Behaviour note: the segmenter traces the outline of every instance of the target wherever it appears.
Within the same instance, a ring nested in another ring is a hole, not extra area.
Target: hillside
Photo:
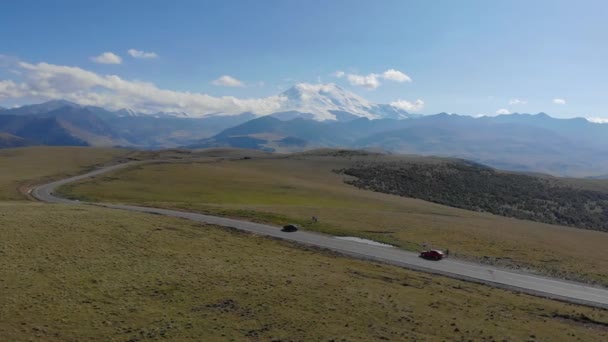
[[[0,195],[0,201],[27,200],[26,191],[28,186],[35,183],[77,174],[87,170],[97,165],[107,163],[126,154],[130,151],[117,149],[78,147],[51,147],[42,146],[38,147],[7,148],[0,150]]]
[[[87,142],[77,137],[66,128],[58,118],[41,116],[30,116],[24,117],[12,115],[0,115],[0,132],[8,133],[16,137],[20,138],[29,145],[66,146],[88,146]]]
[[[86,146],[107,147],[120,146],[149,148],[174,147],[190,143],[198,139],[218,133],[222,130],[244,122],[254,117],[250,112],[232,116],[211,116],[203,118],[191,118],[163,113],[148,115],[133,113],[127,110],[111,111],[99,107],[83,106],[66,101],[50,101],[43,103],[4,110],[0,114],[0,131],[22,139],[24,145],[75,146]]]
[[[474,118],[466,116],[439,114],[401,123],[392,130],[378,133],[359,140],[354,145],[360,147],[375,147],[398,153],[410,153],[462,158],[471,160],[498,168],[517,171],[550,173],[555,175],[586,176],[599,174],[608,169],[608,161],[601,156],[608,150],[608,143],[607,139],[585,140],[585,134],[577,134],[577,126],[572,126],[572,132],[554,129],[554,126],[570,127],[567,120],[550,118],[542,114],[530,116],[514,114],[510,121],[501,116],[489,118]],[[590,130],[595,129],[608,133],[608,126],[603,126],[582,120]],[[530,124],[535,119],[548,124]]]
[[[514,113],[509,115],[501,115],[494,117],[484,117],[483,120],[496,123],[506,123],[524,125],[542,128],[550,130],[573,141],[581,141],[587,144],[604,146],[608,146],[607,124],[597,124],[589,121],[583,118],[577,118],[561,119],[557,120],[545,113],[540,113],[536,115]]]
[[[20,147],[29,145],[30,143],[23,138],[13,135],[9,133],[0,132],[0,148],[5,148]]]
[[[200,140],[195,143],[188,146],[190,148],[228,147],[239,148],[245,148],[258,149],[268,151],[276,151],[280,149],[293,146],[297,149],[303,149],[309,146],[314,146],[333,145],[333,142],[324,138],[330,134],[330,130],[334,127],[325,123],[305,119],[298,117],[287,121],[283,121],[273,116],[267,116],[255,119],[225,130],[210,138]]]
[[[594,230],[608,231],[608,193],[604,192],[579,189],[557,179],[504,172],[499,171],[477,164],[460,161],[452,161],[435,164],[422,164],[403,162],[388,163],[384,162],[363,163],[337,171],[356,178],[346,182],[363,189],[420,199],[463,209],[488,212],[499,215],[534,221]]]

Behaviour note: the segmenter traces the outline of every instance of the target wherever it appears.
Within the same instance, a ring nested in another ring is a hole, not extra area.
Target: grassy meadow
[[[177,219],[87,206],[54,205],[20,202],[0,202],[0,289],[0,336],[6,341],[133,341],[156,340],[189,341],[339,341],[463,339],[521,341],[600,340],[608,338],[608,313],[604,310],[586,308],[389,266],[342,257],[328,252],[305,248],[285,242]]]
[[[448,249],[458,257],[511,268],[522,269],[559,277],[608,284],[608,255],[588,251],[603,251],[608,243],[608,233],[597,232],[532,222],[458,209],[413,199],[360,190],[343,183],[343,176],[332,172],[364,158],[382,158],[376,156],[362,157],[301,154],[288,156],[260,157],[249,159],[217,160],[197,163],[144,165],[106,175],[61,189],[65,194],[85,200],[141,204],[151,206],[183,209],[242,218],[281,225],[287,222],[297,222],[307,229],[337,235],[351,235],[388,243],[410,250],[418,250],[427,246]],[[320,219],[319,223],[312,223],[310,219],[314,215]]]

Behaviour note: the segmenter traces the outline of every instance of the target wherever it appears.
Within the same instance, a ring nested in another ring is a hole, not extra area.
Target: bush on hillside
[[[454,207],[491,213],[516,218],[593,230],[608,231],[608,193],[579,189],[563,184],[557,179],[553,179],[498,171],[475,163],[456,161],[451,162],[428,164],[419,164],[403,162],[394,162],[360,163],[352,167],[336,171],[356,178],[346,182],[362,189],[420,199]]]

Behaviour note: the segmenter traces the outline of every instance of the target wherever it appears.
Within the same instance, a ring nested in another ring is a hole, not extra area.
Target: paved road
[[[292,233],[285,233],[273,226],[201,214],[171,210],[126,205],[108,204],[96,204],[104,207],[177,217],[199,222],[234,228],[256,234],[274,237],[307,245],[324,248],[358,258],[383,262],[407,268],[446,276],[544,297],[608,309],[608,289],[601,288],[555,279],[500,269],[483,265],[448,259],[437,262],[420,259],[416,253],[404,251],[396,248],[375,246],[357,242],[339,239],[326,235],[305,231],[300,231]],[[41,201],[53,203],[80,204],[79,202],[58,197],[53,194],[54,190],[59,186],[105,173],[129,166],[135,163],[125,163],[101,169],[85,174],[39,186],[32,190],[32,195]]]

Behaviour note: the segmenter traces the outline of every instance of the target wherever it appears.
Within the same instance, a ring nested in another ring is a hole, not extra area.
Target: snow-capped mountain
[[[280,94],[281,104],[279,112],[298,112],[304,114],[309,114],[308,117],[318,121],[335,120],[341,121],[342,118],[349,117],[364,117],[370,119],[380,119],[384,118],[403,119],[413,116],[402,109],[389,105],[380,105],[372,103],[362,97],[344,89],[334,84],[316,84],[300,83]]]
[[[52,100],[39,104],[27,105],[17,108],[3,110],[3,114],[20,115],[33,115],[67,107],[85,109],[103,116],[113,116],[121,118],[138,117],[169,118],[200,118],[234,116],[241,116],[245,114],[251,114],[258,117],[268,115],[283,119],[290,119],[296,117],[300,117],[317,121],[347,121],[358,118],[379,119],[407,119],[415,116],[400,108],[389,104],[375,104],[360,96],[344,89],[334,84],[319,84],[299,83],[280,94],[261,99],[272,104],[272,110],[264,109],[259,111],[253,110],[238,112],[218,112],[199,114],[192,108],[193,112],[189,112],[187,105],[182,110],[176,111],[171,110],[155,112],[142,111],[132,108],[113,109],[75,103],[64,100]]]

